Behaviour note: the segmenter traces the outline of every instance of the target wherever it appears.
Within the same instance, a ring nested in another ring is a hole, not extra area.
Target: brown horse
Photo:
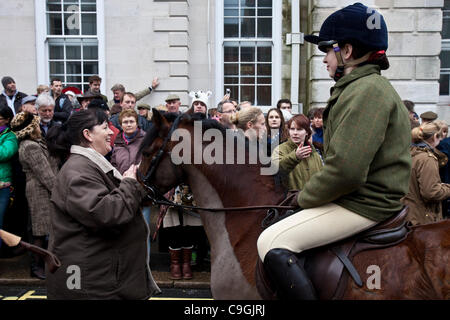
[[[202,162],[195,164],[184,163],[178,164],[175,153],[180,157],[188,156],[189,150],[176,148],[187,139],[193,141],[195,116],[185,114],[176,127],[182,129],[183,140],[179,139],[180,133],[170,131],[176,116],[169,114],[162,116],[156,111],[153,116],[154,126],[140,146],[143,156],[139,171],[142,183],[144,175],[150,179],[153,186],[163,193],[183,182],[190,184],[198,207],[219,208],[277,204],[284,198],[284,191],[275,181],[273,176],[261,175],[261,164],[206,164]],[[353,281],[349,280],[342,299],[450,299],[450,221],[446,221],[413,228],[406,240],[393,247],[362,252],[354,258],[353,262],[365,285],[371,275],[368,271],[369,266],[379,266],[381,273],[381,284],[379,288],[357,287]],[[267,210],[258,211],[226,212],[213,212],[200,211],[203,224],[211,246],[211,289],[214,299],[262,299],[256,287],[255,270],[258,258],[256,243],[259,235],[262,231],[261,223]],[[202,133],[207,129],[215,129],[225,136],[230,133],[213,120],[202,120]],[[210,142],[193,143],[186,143],[193,155],[196,147],[197,152],[206,151]],[[150,164],[160,150],[160,161]],[[155,169],[154,173],[149,177],[150,166]],[[165,145],[168,135],[179,137],[170,139]]]

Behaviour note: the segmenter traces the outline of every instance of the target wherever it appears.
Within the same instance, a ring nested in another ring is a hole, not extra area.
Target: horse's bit
[[[283,217],[283,218],[290,214],[291,210],[298,208],[293,206],[271,205],[239,207],[219,208],[208,208],[184,205],[178,204],[166,198],[164,195],[153,183],[149,182],[155,172],[164,153],[164,151],[173,133],[177,128],[184,115],[179,115],[173,123],[168,134],[164,140],[162,145],[151,161],[150,165],[150,169],[145,176],[139,171],[137,173],[143,185],[147,189],[148,193],[147,196],[154,205],[165,205],[183,209],[208,211],[212,212],[233,211],[245,211],[266,209],[270,209],[268,212],[266,217],[263,222],[263,229],[270,225],[281,219],[278,213],[278,209],[285,210],[289,210]],[[282,203],[288,202],[291,198],[286,198]]]

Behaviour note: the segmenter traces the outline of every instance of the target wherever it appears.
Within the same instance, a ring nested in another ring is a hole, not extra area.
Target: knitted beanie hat
[[[2,81],[2,84],[5,89],[6,89],[6,86],[11,83],[15,83],[14,79],[13,78],[9,76],[4,76],[6,77],[3,77],[1,81]]]

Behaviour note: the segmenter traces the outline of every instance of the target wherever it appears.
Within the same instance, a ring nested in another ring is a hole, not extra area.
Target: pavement
[[[202,268],[192,267],[193,271],[193,279],[189,280],[174,280],[170,279],[170,273],[168,272],[169,262],[168,254],[159,253],[151,255],[150,262],[151,270],[154,278],[160,288],[200,289],[210,289],[210,274],[209,265]],[[8,258],[0,258],[0,286],[22,286],[45,287],[45,280],[41,280],[30,276],[30,257],[28,253],[26,253],[19,256]]]

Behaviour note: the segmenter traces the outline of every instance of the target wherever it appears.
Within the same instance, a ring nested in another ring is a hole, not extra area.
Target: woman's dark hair
[[[46,136],[48,149],[50,154],[58,158],[62,161],[64,161],[70,153],[70,149],[72,145],[85,145],[87,142],[83,135],[83,130],[87,129],[91,130],[94,126],[103,124],[104,122],[108,122],[108,118],[104,111],[94,108],[96,109],[84,110],[73,113],[63,125],[59,124],[56,124],[50,128]]]
[[[5,119],[9,120],[9,124],[10,123],[14,116],[14,115],[11,109],[7,106],[4,106],[0,107],[0,116],[4,118]]]
[[[381,54],[377,53],[378,50],[368,47],[355,40],[345,40],[338,43],[339,47],[342,48],[347,44],[351,44],[353,48],[353,52],[352,55],[354,59],[358,59],[362,57],[372,51],[376,52],[371,56],[370,56],[368,61],[364,62],[359,65],[370,64],[374,64],[380,66],[380,70],[386,70],[390,67],[389,61],[385,53]]]
[[[275,108],[271,108],[267,113],[266,120],[265,118],[266,129],[268,137],[271,137],[271,129],[269,125],[268,118],[269,120],[269,114],[273,111],[275,111],[279,116],[281,120],[280,125],[279,131],[280,135],[280,141],[286,141],[289,136],[288,130],[286,128],[285,120],[283,115],[281,111],[281,109]]]

